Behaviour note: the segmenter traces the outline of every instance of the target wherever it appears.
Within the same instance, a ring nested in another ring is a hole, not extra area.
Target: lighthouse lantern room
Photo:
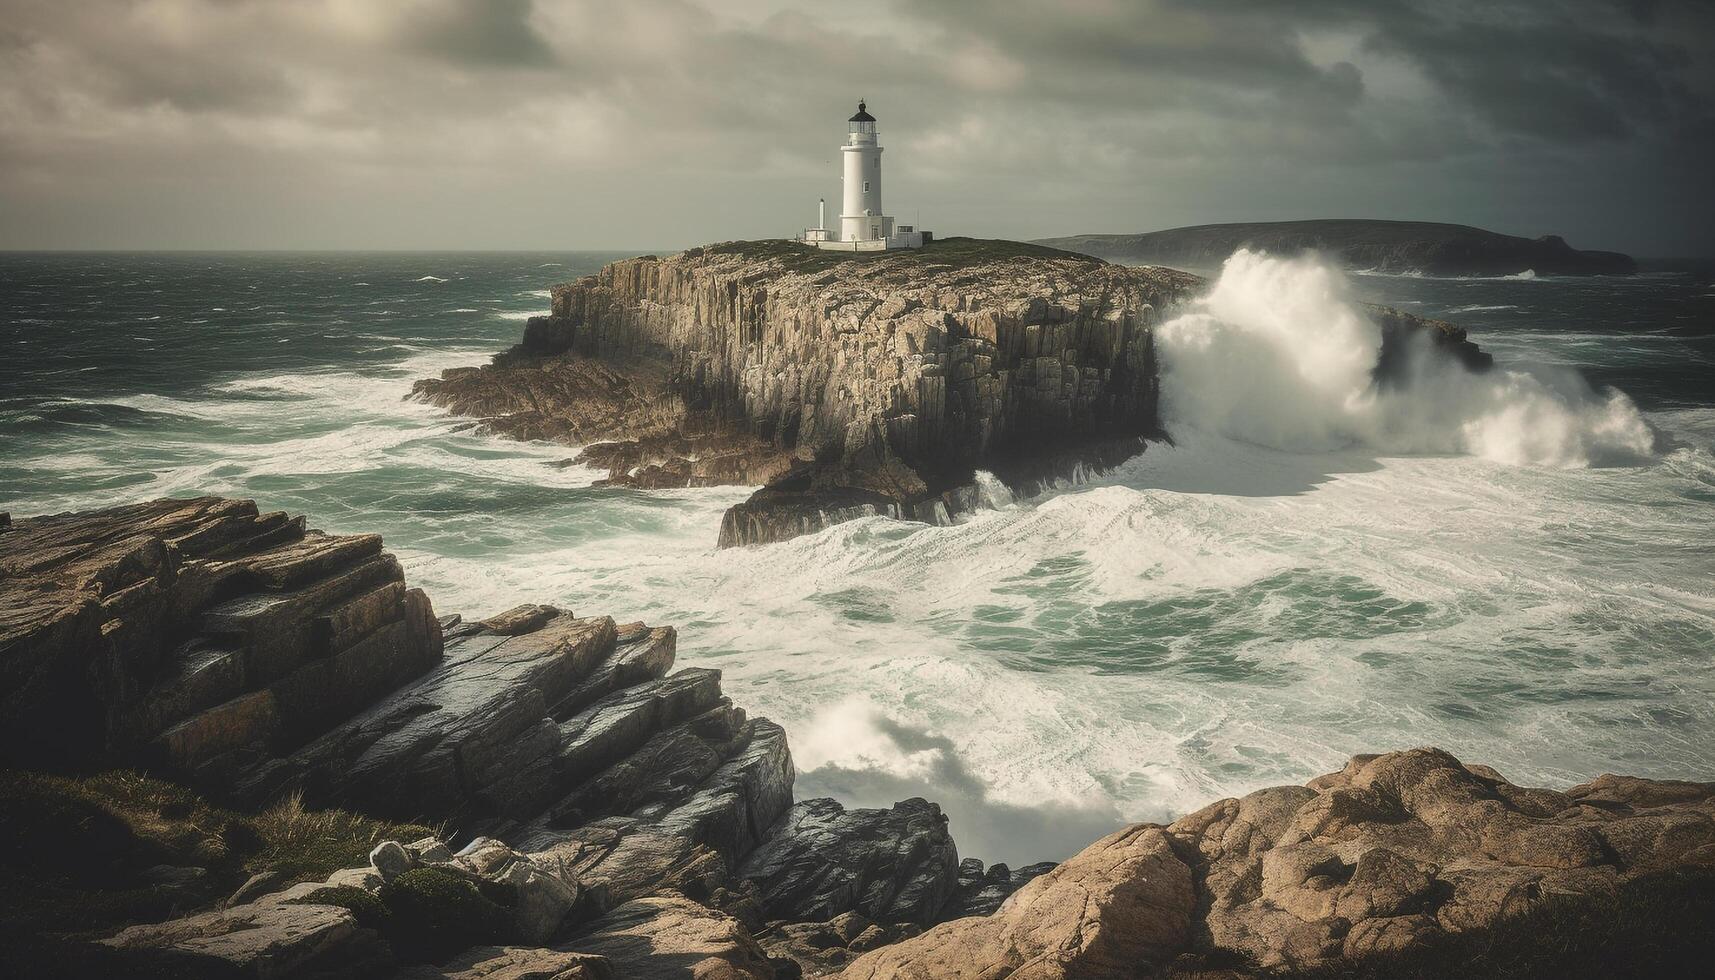
[[[865,102],[859,101],[857,112],[848,121],[848,137],[842,148],[843,174],[842,208],[837,231],[826,227],[825,198],[819,210],[817,227],[804,230],[798,240],[826,249],[858,251],[877,251],[899,248],[916,248],[932,240],[932,234],[907,225],[896,226],[893,218],[883,213],[881,199],[881,161],[883,149],[879,144],[875,118],[869,113]]]

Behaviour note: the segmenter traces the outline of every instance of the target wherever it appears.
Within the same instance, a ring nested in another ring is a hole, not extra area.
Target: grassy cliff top
[[[793,272],[813,272],[836,268],[852,263],[892,263],[902,268],[913,267],[928,271],[938,267],[953,270],[989,263],[1033,259],[1057,259],[1092,265],[1108,264],[1102,259],[1049,246],[1006,240],[952,237],[933,241],[919,249],[903,249],[878,252],[850,252],[820,249],[795,241],[778,239],[724,242],[686,250],[685,257],[701,254],[733,254],[756,260],[776,259]]]

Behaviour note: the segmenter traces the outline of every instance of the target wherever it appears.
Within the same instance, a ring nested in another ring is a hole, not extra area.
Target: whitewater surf
[[[526,600],[678,627],[681,664],[721,667],[728,696],[787,727],[799,768],[799,794],[876,805],[923,793],[947,807],[962,851],[1017,863],[1064,856],[1123,819],[1162,818],[1263,785],[1297,782],[1376,747],[1432,743],[1497,766],[1519,783],[1564,785],[1604,770],[1715,779],[1715,604],[1712,598],[1715,413],[1707,341],[1682,329],[1710,286],[1691,275],[1592,283],[1343,277],[1316,264],[1239,256],[1198,301],[1166,317],[1157,334],[1166,412],[1174,440],[1099,478],[1021,501],[985,480],[987,508],[947,528],[868,518],[772,547],[716,551],[719,518],[748,488],[660,491],[597,489],[568,446],[505,441],[405,397],[415,379],[478,360],[516,341],[520,318],[543,311],[545,283],[591,272],[612,255],[6,256],[6,308],[0,509],[36,514],[198,492],[257,498],[263,508],[313,514],[329,530],[379,532],[442,611],[484,615]],[[1464,324],[1500,362],[1486,375],[1453,374],[1422,358],[1405,384],[1375,386],[1376,334],[1362,303],[1387,302]]]

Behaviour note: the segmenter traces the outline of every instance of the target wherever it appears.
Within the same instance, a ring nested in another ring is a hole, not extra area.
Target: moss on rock
[[[507,943],[512,937],[512,914],[465,877],[426,866],[408,871],[384,885],[379,894],[379,903],[385,906],[387,925],[381,930],[402,962],[438,961],[470,946]]]

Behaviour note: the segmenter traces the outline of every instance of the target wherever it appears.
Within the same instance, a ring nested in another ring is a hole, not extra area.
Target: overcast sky
[[[1362,0],[1117,0],[864,2],[857,0],[0,0],[0,248],[674,248],[713,240],[789,235],[814,219],[817,196],[838,202],[838,146],[858,97],[868,98],[886,148],[886,210],[942,234],[1024,238],[1084,232],[1135,232],[1204,222],[1345,216],[1444,220],[1650,255],[1715,253],[1715,3],[1588,0],[1489,2]]]

